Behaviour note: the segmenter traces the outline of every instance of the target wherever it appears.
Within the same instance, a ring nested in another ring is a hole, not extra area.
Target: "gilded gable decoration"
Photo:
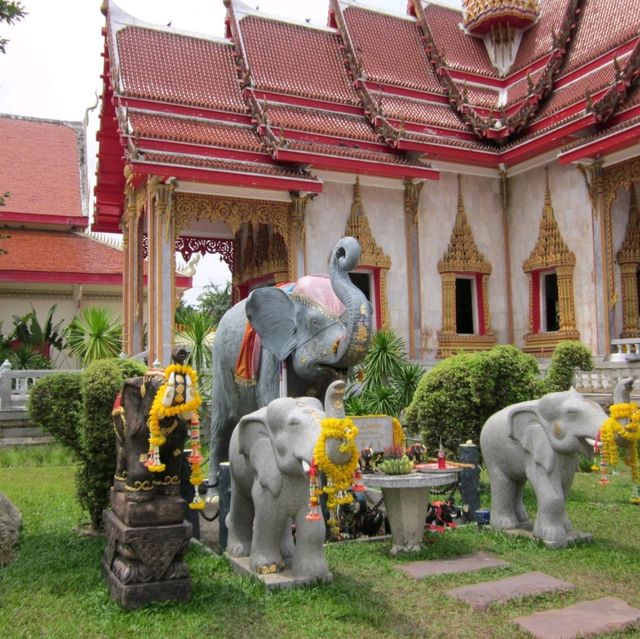
[[[624,240],[620,249],[617,254],[617,261],[620,267],[622,282],[622,295],[623,329],[621,334],[622,339],[640,336],[637,275],[640,268],[640,219],[636,189],[634,183],[629,187],[630,195],[629,217]]]
[[[439,346],[437,357],[447,357],[461,350],[477,351],[491,348],[496,342],[496,335],[491,329],[490,313],[488,295],[488,279],[492,269],[491,265],[477,247],[471,228],[467,220],[462,191],[461,177],[458,175],[458,199],[456,215],[447,251],[438,263],[438,270],[441,275],[442,285],[442,329],[438,334]],[[476,328],[472,333],[458,333],[457,318],[458,312],[456,298],[456,281],[458,277],[473,280],[476,292],[475,301],[472,296],[471,304]]]
[[[385,254],[377,244],[371,232],[370,226],[362,204],[359,177],[356,177],[350,214],[345,230],[345,235],[355,237],[360,243],[362,252],[359,266],[365,269],[369,268],[374,270],[374,279],[376,286],[379,286],[380,302],[380,316],[381,328],[387,328],[389,324],[389,316],[387,292],[387,273],[391,265],[391,258]]]
[[[529,282],[529,332],[524,336],[525,346],[523,350],[538,356],[549,356],[557,344],[563,340],[576,340],[580,338],[576,325],[573,276],[576,261],[575,254],[569,249],[561,235],[554,213],[551,198],[547,168],[545,168],[545,190],[543,210],[536,245],[527,259],[523,263],[523,270],[527,273]],[[545,271],[554,271],[557,279],[559,330],[545,331],[542,322],[542,278]]]

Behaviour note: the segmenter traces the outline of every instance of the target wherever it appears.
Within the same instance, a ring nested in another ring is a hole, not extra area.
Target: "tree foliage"
[[[11,25],[20,20],[27,14],[25,9],[21,2],[19,1],[0,0],[0,21]],[[0,37],[0,53],[6,53],[6,46],[9,41],[5,38]]]
[[[113,317],[111,312],[108,308],[100,307],[88,307],[83,310],[82,316],[74,318],[67,329],[66,336],[68,345],[72,353],[78,357],[84,365],[88,364],[97,360],[118,356],[122,350],[122,326],[120,320]]]
[[[231,307],[231,283],[227,282],[226,286],[210,285],[206,286],[197,301],[197,307],[200,312],[211,318],[212,325],[216,328],[223,314]]]

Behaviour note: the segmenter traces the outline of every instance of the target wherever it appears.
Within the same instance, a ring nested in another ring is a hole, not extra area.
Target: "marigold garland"
[[[318,469],[326,475],[328,484],[321,489],[328,495],[327,506],[328,510],[334,510],[338,505],[351,503],[353,496],[347,492],[353,481],[354,474],[358,466],[359,452],[355,443],[355,438],[358,433],[358,429],[350,418],[323,418],[321,422],[321,432],[315,446],[313,456]],[[340,453],[350,453],[350,459],[344,464],[339,465],[333,462],[327,454],[326,449],[327,440],[333,438],[343,440],[338,449]]]
[[[190,482],[195,488],[194,500],[189,506],[193,509],[200,509],[204,507],[204,503],[200,496],[197,488],[202,482],[204,478],[201,468],[202,458],[200,451],[200,430],[197,410],[201,404],[201,398],[197,390],[197,374],[190,366],[182,364],[171,364],[164,370],[164,377],[167,381],[159,388],[154,398],[147,422],[149,433],[149,452],[145,466],[152,472],[163,472],[166,467],[160,460],[160,447],[167,441],[160,425],[161,420],[178,415],[185,419],[191,419],[191,427],[189,433],[191,440],[191,454],[188,459],[191,465],[191,473]],[[174,395],[170,407],[164,404],[168,389],[173,383],[175,374],[185,376],[185,385],[186,397],[182,395]]]
[[[618,445],[620,439],[625,440],[623,462],[630,468],[632,481],[634,485],[633,493],[631,499],[631,503],[640,503],[637,494],[637,486],[640,481],[640,471],[638,455],[638,448],[640,441],[640,410],[636,402],[615,404],[610,407],[610,416],[602,425],[600,429],[599,438],[602,443],[601,465],[615,466],[618,462],[620,457],[620,451]],[[625,424],[620,424],[619,419],[630,420]]]

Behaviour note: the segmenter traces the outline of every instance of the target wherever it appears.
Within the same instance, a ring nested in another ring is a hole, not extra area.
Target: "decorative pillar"
[[[635,187],[632,183],[630,187],[630,197],[629,216],[624,241],[617,255],[617,261],[620,266],[622,285],[622,298],[623,326],[621,334],[621,338],[631,338],[640,336],[637,278],[637,274],[640,266],[640,217]]]
[[[157,360],[163,367],[170,363],[175,307],[175,251],[174,222],[171,209],[174,183],[162,184],[154,176],[147,182],[147,229],[149,241],[148,276],[148,360],[150,365]]]
[[[424,182],[414,183],[407,179],[404,183],[405,232],[406,242],[407,270],[408,310],[409,314],[409,356],[414,359],[421,359],[423,355],[422,350],[421,292],[419,241],[419,199]]]
[[[288,257],[289,263],[289,271],[290,281],[295,281],[307,272],[306,263],[306,246],[305,219],[306,209],[309,202],[316,194],[310,194],[302,195],[298,192],[291,192],[290,195],[292,201],[291,210],[291,219]]]
[[[442,324],[442,332],[446,334],[456,334],[456,311],[455,294],[456,272],[446,272],[441,274],[442,290],[442,305],[443,309]]]
[[[574,265],[564,265],[556,267],[556,272],[558,288],[559,314],[560,332],[576,331],[573,280],[573,275]]]
[[[501,198],[504,253],[505,273],[505,283],[507,322],[507,339],[509,343],[514,344],[513,311],[513,303],[511,273],[511,261],[508,210],[510,198],[509,181],[506,171],[500,171]],[[486,317],[490,315],[487,309]],[[485,286],[486,279],[482,286]],[[488,295],[486,298],[488,304]]]
[[[143,285],[144,261],[142,244],[143,236],[141,229],[141,218],[144,206],[144,200],[141,193],[135,191],[130,183],[126,185],[125,194],[126,209],[123,219],[123,352],[131,357],[144,351],[143,333],[144,283]]]

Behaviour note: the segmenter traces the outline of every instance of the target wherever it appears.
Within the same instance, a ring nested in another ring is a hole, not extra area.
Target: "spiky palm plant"
[[[406,362],[405,343],[403,339],[390,330],[384,329],[374,333],[362,366],[365,372],[363,387],[366,392],[375,387],[389,385],[392,379],[398,375]]]
[[[100,307],[88,307],[83,310],[81,318],[74,318],[67,329],[66,336],[68,345],[72,353],[78,357],[84,365],[100,359],[118,356],[122,349],[122,326],[119,318],[114,318],[108,308]]]

